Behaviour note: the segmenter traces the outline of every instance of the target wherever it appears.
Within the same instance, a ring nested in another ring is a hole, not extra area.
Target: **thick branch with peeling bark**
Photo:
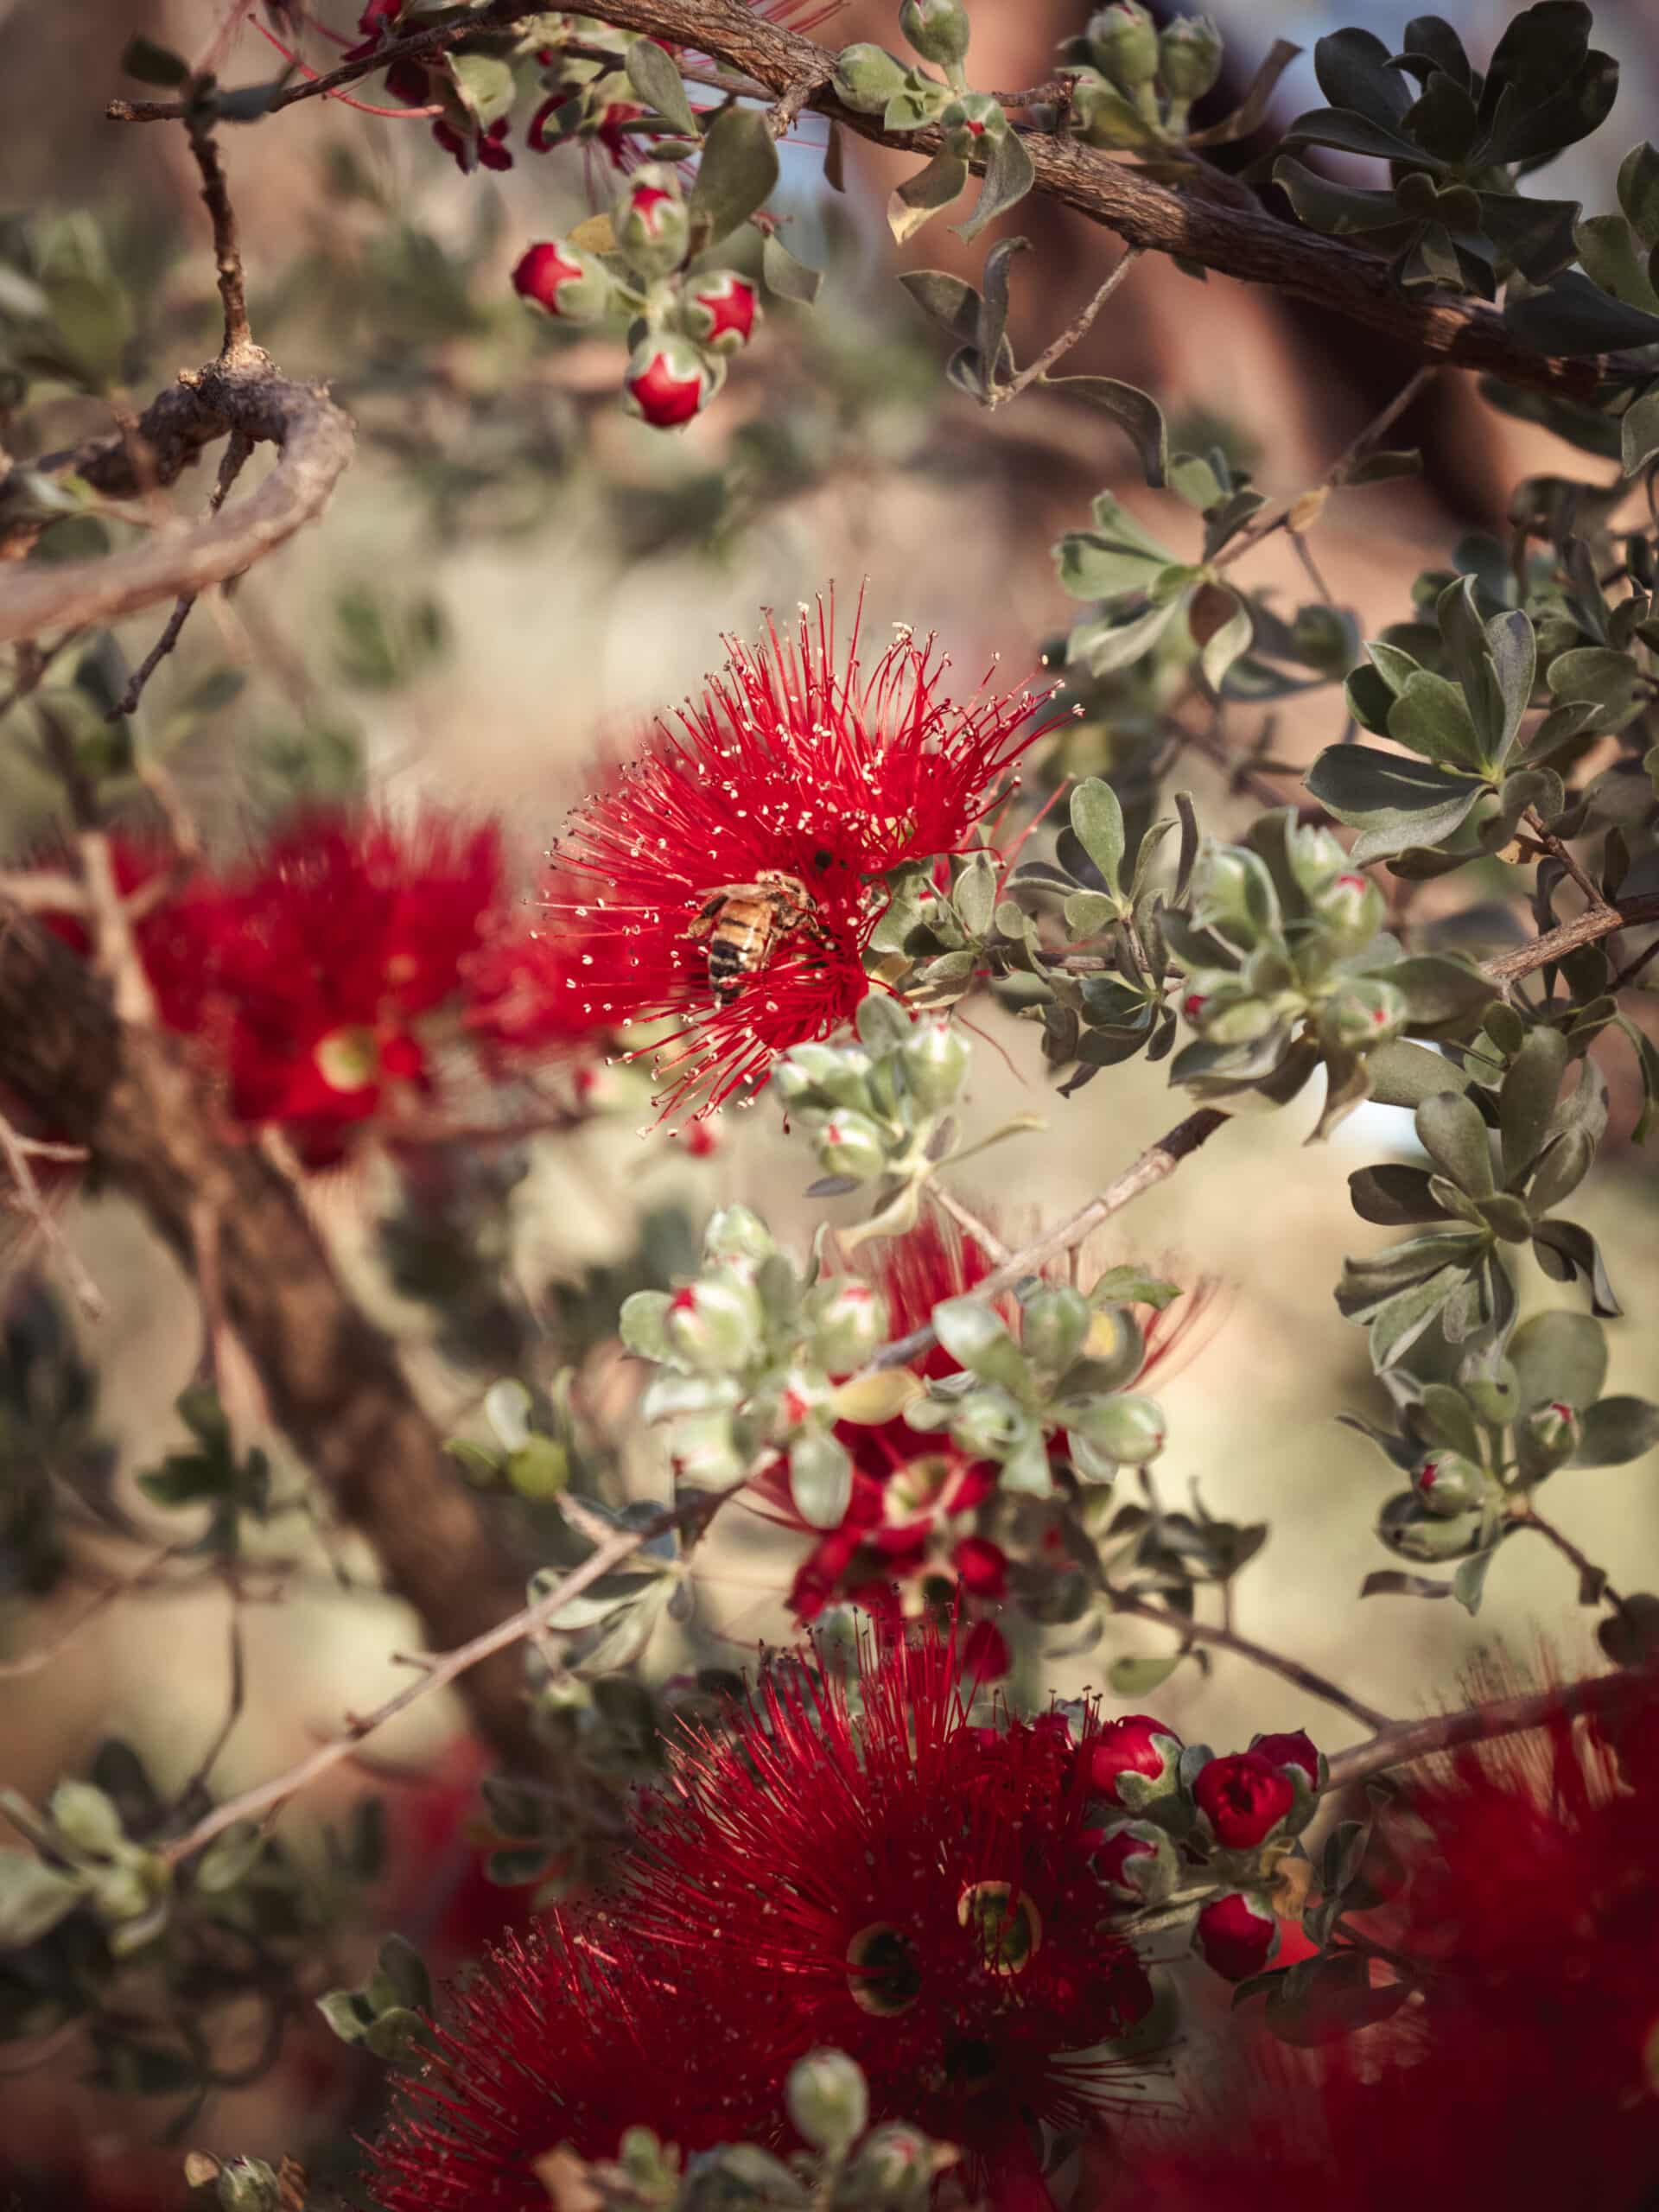
[[[0,937],[0,1087],[21,1097],[66,1137],[85,1147],[112,1183],[131,1196],[188,1268],[194,1266],[194,1224],[206,1208],[216,1224],[224,1314],[256,1364],[274,1417],[343,1516],[370,1539],[390,1586],[416,1608],[435,1647],[454,1647],[486,1632],[523,1604],[522,1583],[505,1566],[477,1503],[445,1456],[441,1433],[410,1390],[390,1343],[359,1311],[340,1282],[295,1189],[255,1147],[227,1141],[215,1095],[178,1039],[159,1030],[118,1023],[86,964],[37,923],[11,910]],[[517,1654],[502,1649],[468,1673],[465,1684],[480,1730],[505,1753],[532,1762]]]
[[[1469,301],[1419,299],[1399,289],[1384,259],[1244,206],[1171,193],[1123,162],[1039,132],[1026,131],[1039,190],[1118,233],[1128,245],[1178,255],[1243,281],[1268,285],[1385,333],[1422,359],[1482,371],[1510,384],[1580,399],[1591,399],[1608,377],[1647,378],[1652,371],[1639,359],[1623,355],[1569,359],[1537,353],[1516,340],[1496,311]],[[804,104],[870,141],[927,156],[939,149],[937,130],[889,133],[877,119],[847,110],[822,83],[826,48],[768,20],[740,0],[605,0],[594,11],[616,28],[643,32],[735,68],[778,99],[791,98],[804,83],[813,86]],[[425,32],[280,94],[272,106],[285,106],[371,74],[403,54],[434,54],[461,37],[511,23],[537,11],[538,0],[497,0],[497,4],[447,31]],[[107,112],[117,120],[177,119],[185,111],[179,102],[112,102]]]

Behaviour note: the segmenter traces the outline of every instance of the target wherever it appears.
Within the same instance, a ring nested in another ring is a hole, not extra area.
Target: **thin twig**
[[[816,92],[829,82],[835,73],[836,56],[824,52],[822,59],[792,82],[768,111],[766,119],[768,130],[774,139],[785,138],[797,122],[803,108]]]
[[[107,712],[105,719],[112,722],[135,713],[147,683],[159,664],[173,651],[200,594],[190,592],[181,594],[159,639],[133,675],[120,701]],[[241,430],[232,430],[223,454],[215,486],[205,510],[204,519],[217,515],[252,450],[252,441]],[[175,834],[178,837],[178,823],[171,823]]]
[[[929,1197],[981,1249],[995,1265],[1006,1262],[1010,1255],[1010,1249],[984,1221],[957,1198],[938,1179],[930,1179],[925,1186]]]
[[[1646,894],[1611,906],[1593,909],[1510,952],[1484,962],[1481,972],[1490,980],[1505,986],[1623,928],[1659,923],[1659,894]]]
[[[1506,1516],[1510,1527],[1517,1529],[1530,1529],[1541,1536],[1576,1568],[1583,1591],[1595,1593],[1587,1602],[1604,1599],[1617,1610],[1622,1611],[1624,1602],[1607,1576],[1560,1528],[1543,1516],[1529,1501],[1524,1508],[1515,1508]]]
[[[107,1313],[107,1301],[62,1231],[34,1173],[31,1160],[35,1157],[62,1160],[84,1160],[87,1156],[84,1147],[53,1144],[24,1137],[4,1115],[0,1113],[0,1150],[15,1190],[14,1205],[23,1214],[57,1260],[81,1308],[91,1320],[102,1320]]]
[[[987,404],[995,409],[1016,397],[1035,383],[1047,381],[1048,372],[1084,339],[1099,313],[1146,249],[1129,245],[1094,296],[1069,326],[1040,356],[1004,385],[989,391]]]
[[[1559,835],[1548,829],[1535,807],[1526,811],[1525,820],[1529,836],[1554,858],[1585,895],[1592,912],[1614,911],[1605,893],[1583,868]]]
[[[180,1797],[181,1804],[188,1804],[207,1788],[213,1770],[234,1732],[245,1711],[246,1682],[245,1649],[242,1619],[241,1597],[231,1573],[226,1578],[231,1608],[228,1646],[229,1691],[226,1714]]]
[[[187,128],[190,146],[202,178],[202,197],[211,219],[219,287],[224,313],[224,333],[219,359],[226,363],[238,362],[253,351],[245,296],[245,283],[235,214],[230,200],[226,178],[213,132],[212,107],[195,102],[187,110]]]
[[[270,1815],[296,1794],[340,1763],[352,1759],[362,1741],[434,1688],[448,1685],[486,1659],[546,1630],[569,1600],[660,1536],[676,1529],[704,1529],[722,1504],[747,1484],[749,1471],[733,1483],[661,1513],[639,1528],[611,1531],[584,1560],[538,1599],[464,1644],[432,1658],[413,1680],[369,1713],[353,1718],[343,1734],[331,1738],[283,1774],[228,1799],[163,1848],[164,1858],[175,1865],[191,1857],[218,1835],[239,1821]]]
[[[1496,1739],[1547,1725],[1560,1714],[1595,1714],[1614,1711],[1633,1695],[1654,1691],[1651,1675],[1631,1670],[1586,1678],[1571,1684],[1415,1721],[1397,1723],[1378,1732],[1370,1741],[1337,1754],[1330,1761],[1329,1787],[1333,1792],[1390,1768],[1471,1743]]]
[[[1373,1732],[1382,1732],[1395,1725],[1387,1714],[1367,1705],[1304,1663],[1281,1656],[1224,1626],[1210,1626],[1170,1610],[1109,1588],[1106,1598],[1113,1611],[1153,1622],[1177,1634],[1185,1643],[1202,1643],[1229,1651],[1290,1681],[1315,1699],[1348,1713]]]

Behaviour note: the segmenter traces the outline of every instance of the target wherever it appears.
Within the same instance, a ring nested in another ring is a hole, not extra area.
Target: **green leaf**
[[[1583,1412],[1600,1397],[1609,1359],[1605,1333],[1596,1319],[1561,1309],[1554,1309],[1536,1315],[1518,1327],[1510,1343],[1508,1356],[1515,1372],[1519,1405],[1523,1411],[1556,1400]]]
[[[126,1839],[118,1807],[106,1792],[90,1783],[72,1779],[58,1783],[46,1808],[52,1824],[75,1852],[106,1859],[119,1852]]]
[[[267,1840],[264,1830],[253,1821],[240,1820],[217,1837],[194,1866],[194,1887],[207,1894],[224,1894],[236,1888],[264,1856]]]
[[[1659,246],[1659,149],[1646,142],[1632,149],[1621,165],[1618,177],[1618,195],[1621,209],[1647,248]]]
[[[1647,270],[1645,251],[1640,248],[1630,225],[1621,214],[1611,214],[1587,219],[1575,226],[1574,238],[1581,264],[1599,289],[1630,306],[1651,314],[1659,312],[1659,294],[1656,294]]]
[[[664,1321],[669,1306],[668,1294],[656,1291],[641,1291],[632,1294],[623,1301],[619,1316],[619,1333],[624,1347],[636,1357],[659,1363],[670,1357]]]
[[[1249,86],[1240,106],[1220,123],[1188,136],[1186,143],[1192,147],[1205,147],[1230,143],[1252,135],[1265,119],[1271,98],[1281,76],[1303,49],[1289,40],[1275,39]]]
[[[1486,750],[1472,721],[1464,689],[1425,669],[1413,673],[1389,710],[1388,735],[1429,760],[1458,767],[1478,769],[1486,766]]]
[[[1129,666],[1149,654],[1180,609],[1179,601],[1173,599],[1126,618],[1107,618],[1077,626],[1067,639],[1067,661],[1082,661],[1095,677],[1103,677]]]
[[[1389,48],[1372,31],[1347,27],[1319,38],[1314,48],[1314,73],[1319,89],[1333,108],[1348,110],[1387,129],[1399,124],[1413,103],[1411,86],[1402,73],[1394,67]]]
[[[696,141],[701,136],[701,124],[690,105],[680,72],[664,48],[651,38],[636,39],[627,48],[625,65],[627,76],[646,106],[654,110],[685,137]]]
[[[1018,1395],[1024,1394],[1028,1377],[1025,1358],[1002,1321],[990,1306],[973,1297],[959,1297],[944,1301],[934,1307],[933,1322],[940,1344],[954,1360],[984,1381],[996,1384]]]
[[[419,1952],[403,1936],[395,1933],[385,1937],[379,1947],[378,1966],[400,2004],[421,2012],[430,2009],[434,1999],[429,1973]]]
[[[779,168],[777,150],[763,115],[757,111],[732,108],[717,116],[709,129],[690,202],[694,238],[701,249],[718,243],[741,226],[764,205],[777,184]]]
[[[1506,297],[1503,317],[1514,334],[1533,350],[1573,358],[1659,342],[1659,317],[1621,303],[1577,271],[1568,270],[1555,279],[1548,289],[1532,292],[1523,298]]]
[[[448,62],[461,102],[480,128],[486,128],[511,111],[516,97],[516,79],[511,65],[502,58],[481,53],[451,53]]]
[[[1368,1056],[1374,1103],[1413,1109],[1437,1092],[1466,1090],[1471,1077],[1442,1055],[1405,1039],[1395,1039]]]
[[[1357,866],[1400,852],[1411,844],[1436,844],[1459,829],[1487,785],[1483,781],[1359,745],[1331,746],[1320,753],[1305,779],[1306,788],[1341,820],[1363,831],[1351,856]]]
[[[1074,787],[1070,802],[1070,823],[1072,830],[1105,882],[1115,893],[1119,888],[1120,872],[1126,845],[1125,830],[1121,804],[1112,786],[1097,778],[1087,778]]]
[[[1401,160],[1438,172],[1444,167],[1399,132],[1349,110],[1329,108],[1308,111],[1291,123],[1281,143],[1284,148],[1312,143],[1349,153],[1373,156],[1386,160]]]
[[[12,1851],[0,1851],[0,1953],[27,1948],[44,1936],[81,1902],[87,1886],[81,1877],[54,1871],[30,1856]]]
[[[1035,166],[1022,137],[1011,126],[993,139],[978,200],[970,219],[957,227],[957,235],[971,243],[990,222],[1010,210],[1030,193],[1035,181]]]
[[[762,246],[762,277],[771,296],[809,308],[815,303],[823,283],[823,273],[798,260],[775,234],[768,232]]]
[[[1484,1580],[1499,1547],[1493,1545],[1459,1562],[1452,1577],[1452,1593],[1471,1616],[1478,1614],[1484,1592]]]
[[[1408,219],[1398,207],[1392,191],[1368,189],[1335,181],[1315,172],[1291,156],[1281,156],[1274,165],[1273,178],[1287,196],[1298,218],[1307,226],[1327,235],[1353,235],[1404,226]]]
[[[1348,1179],[1353,1208],[1362,1219],[1380,1225],[1395,1227],[1445,1221],[1449,1216],[1433,1195],[1429,1172],[1405,1165],[1389,1163],[1353,1172]]]
[[[1622,417],[1620,429],[1623,472],[1625,476],[1632,476],[1659,453],[1659,385],[1655,386],[1635,401]]]
[[[1122,1656],[1112,1662],[1108,1670],[1109,1687],[1115,1695],[1125,1698],[1140,1698],[1161,1688],[1179,1668],[1183,1655],[1179,1652],[1160,1656]]]
[[[990,852],[976,852],[965,866],[951,893],[952,904],[965,931],[976,941],[984,938],[990,931],[996,903],[998,866]]]
[[[1573,1465],[1593,1466],[1623,1465],[1646,1455],[1659,1441],[1659,1406],[1634,1395],[1610,1396],[1589,1406],[1583,1414],[1581,1439]]]
[[[1133,385],[1107,377],[1077,375],[1047,379],[1050,389],[1102,409],[1110,416],[1133,443],[1148,486],[1162,488],[1166,480],[1169,465],[1166,423],[1161,409],[1151,396]]]
[[[1613,1290],[1595,1238],[1580,1225],[1568,1221],[1546,1221],[1535,1229],[1533,1255],[1551,1279],[1568,1283],[1580,1277],[1589,1284],[1592,1312],[1599,1318],[1619,1319],[1623,1310]]]
[[[943,151],[899,187],[890,197],[887,219],[896,243],[906,244],[932,217],[954,202],[966,187],[969,173],[966,163],[954,155]]]
[[[120,66],[123,73],[142,82],[155,86],[171,87],[185,84],[191,73],[188,63],[177,53],[140,34],[130,38],[123,52]]]
[[[1439,1093],[1424,1101],[1416,1111],[1415,1126],[1420,1141],[1437,1166],[1465,1194],[1476,1198],[1489,1197],[1496,1189],[1487,1126],[1473,1101],[1463,1094]]]
[[[1200,665],[1203,675],[1213,691],[1219,693],[1227,672],[1250,645],[1254,629],[1249,608],[1237,594],[1226,588],[1205,584],[1196,595],[1188,613],[1189,626],[1200,646]]]
[[[1550,1027],[1538,1027],[1529,1032],[1501,1085],[1499,1117],[1505,1181],[1514,1182],[1535,1161],[1544,1147],[1570,1051],[1564,1035]]]

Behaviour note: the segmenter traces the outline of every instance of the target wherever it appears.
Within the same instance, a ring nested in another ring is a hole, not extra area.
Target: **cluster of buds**
[[[886,1338],[887,1301],[873,1285],[858,1276],[820,1277],[815,1265],[800,1274],[754,1213],[734,1205],[714,1215],[705,1233],[702,1268],[696,1278],[671,1293],[637,1292],[623,1306],[620,1325],[626,1346],[658,1368],[643,1401],[645,1419],[665,1425],[677,1471],[700,1485],[728,1483],[781,1457],[788,1462],[791,1494],[801,1518],[817,1529],[833,1527],[842,1518],[852,1491],[852,1460],[834,1431],[838,1421],[887,1419],[892,1403],[870,1406],[858,1385],[836,1386],[866,1363]]]
[[[1092,1864],[1103,1887],[1120,1908],[1156,1909],[1198,1889],[1208,1892],[1196,1916],[1192,1948],[1214,1970],[1230,1980],[1242,1980],[1266,1967],[1279,1947],[1279,1924],[1271,1897],[1277,1868],[1313,1816],[1328,1771],[1324,1756],[1304,1732],[1256,1736],[1247,1751],[1217,1757],[1205,1745],[1184,1746],[1178,1735],[1155,1717],[1138,1713],[1109,1721],[1084,1751],[1095,1835]]]
[[[748,344],[760,315],[757,288],[730,267],[694,270],[695,225],[675,170],[648,164],[626,181],[611,215],[584,226],[576,236],[535,243],[523,254],[513,272],[513,286],[525,302],[558,320],[580,327],[625,314],[630,320],[632,350],[622,380],[625,405],[658,429],[683,426],[699,414],[721,388],[730,357]]]
[[[629,64],[630,51],[647,41],[644,34],[618,29],[593,17],[566,12],[557,16],[538,15],[526,26],[544,96],[527,124],[526,143],[536,153],[575,144],[621,172],[634,167],[642,156],[638,149],[648,140],[652,158],[676,160],[692,149],[668,120],[645,101]]]
[[[1440,969],[1450,969],[1454,983],[1465,972],[1454,963],[1402,963],[1397,942],[1382,931],[1384,904],[1376,883],[1352,867],[1337,837],[1323,829],[1300,826],[1287,808],[1263,817],[1251,832],[1249,846],[1207,846],[1194,872],[1191,913],[1167,916],[1166,935],[1186,976],[1177,1004],[1196,1036],[1172,1064],[1172,1079],[1210,1097],[1259,1087],[1280,1103],[1293,1096],[1321,1062],[1331,1078],[1321,1134],[1367,1095],[1366,1058],[1407,1031],[1433,1034]]]
[[[1094,13],[1083,36],[1067,42],[1064,58],[1081,66],[1073,86],[1071,118],[1077,131],[1090,144],[1119,150],[1144,148],[1150,140],[1179,140],[1185,135],[1192,105],[1211,90],[1220,76],[1224,46],[1218,27],[1208,16],[1177,16],[1161,32],[1149,10],[1136,0],[1117,0]]]
[[[994,99],[969,92],[963,65],[970,41],[970,22],[961,0],[902,0],[899,19],[904,37],[922,60],[943,69],[948,83],[943,86],[925,70],[905,62],[879,46],[862,41],[845,48],[838,55],[832,83],[837,98],[857,112],[881,116],[886,129],[908,131],[938,123],[947,133],[947,149],[967,155],[988,130],[999,135],[1009,129],[1006,117]],[[950,143],[965,134],[969,137],[967,146]]]

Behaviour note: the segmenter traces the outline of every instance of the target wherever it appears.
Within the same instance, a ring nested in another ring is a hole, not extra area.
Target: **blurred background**
[[[906,161],[849,141],[844,196],[823,187],[822,127],[808,120],[785,151],[789,245],[828,276],[814,313],[778,306],[718,404],[676,436],[654,435],[616,406],[621,346],[530,318],[507,284],[526,242],[569,229],[610,186],[574,151],[463,178],[425,131],[314,101],[226,139],[257,336],[291,376],[326,378],[359,423],[358,455],[325,518],[197,619],[146,695],[140,722],[214,845],[233,849],[307,796],[435,800],[504,819],[529,901],[544,849],[599,754],[718,663],[721,637],[831,587],[865,594],[868,624],[938,631],[964,685],[1031,667],[1071,618],[1047,550],[1108,486],[1177,545],[1192,517],[1144,486],[1105,419],[1035,394],[990,416],[943,381],[944,346],[893,281],[895,266],[975,266],[944,222],[895,255],[882,211]],[[1172,1421],[1163,1488],[1273,1533],[1237,1591],[1237,1624],[1401,1714],[1433,1707],[1484,1646],[1532,1662],[1541,1636],[1568,1671],[1594,1653],[1567,1567],[1544,1546],[1509,1548],[1480,1614],[1354,1593],[1381,1558],[1371,1531],[1389,1472],[1337,1411],[1381,1412],[1360,1338],[1331,1300],[1341,1256],[1384,1241],[1350,1211],[1350,1169],[1410,1147],[1404,1115],[1365,1109],[1313,1149],[1307,1099],[1227,1133],[1090,1253],[1221,1287],[1181,1368],[1158,1386]],[[741,1198],[803,1247],[822,1211],[766,1105],[696,1148],[657,1131],[637,1076],[598,1070],[602,1110],[580,1128],[452,1165],[480,1231],[439,1296],[385,1224],[402,1198],[372,1165],[320,1180],[312,1200],[361,1294],[397,1333],[439,1418],[467,1433],[493,1380],[598,1358],[620,1292],[689,1262],[703,1215]],[[106,1499],[153,1544],[177,1532],[131,1485],[181,1434],[173,1405],[200,1357],[194,1294],[130,1206],[82,1191],[63,1224],[110,1310],[86,1324],[36,1251],[0,1287],[0,1663],[51,1646],[138,1553],[83,1501]],[[91,224],[130,303],[129,384],[137,405],[217,345],[218,310],[194,172],[177,130],[105,121],[131,34],[198,54],[225,12],[215,0],[0,0],[0,242],[26,221]],[[1071,364],[1152,389],[1179,446],[1219,442],[1275,499],[1313,483],[1416,365],[1314,308],[1149,260],[1135,271]],[[163,1792],[183,1783],[224,1726],[228,1691],[224,1585],[188,1572],[158,1574],[80,1626],[48,1664],[0,1679],[0,1779],[35,1802],[112,1734],[135,1747]],[[245,1605],[245,1697],[212,1775],[220,1794],[269,1775],[397,1682],[389,1656],[416,1634],[351,1534],[297,1516],[271,1533],[278,1601]],[[1412,579],[1471,532],[1502,533],[1515,480],[1585,464],[1546,433],[1491,410],[1459,373],[1440,378],[1395,441],[1421,446],[1425,474],[1333,505],[1316,540],[1323,574],[1365,637],[1406,613]],[[186,2200],[171,2106],[85,2087],[89,2054],[73,2036],[0,2044],[0,2202],[168,2206]],[[1039,1110],[1049,1130],[1000,1148],[960,1192],[1010,1238],[1081,1201],[1179,1116],[1161,1070],[1132,1063],[1069,1102],[1047,1098],[1033,1033],[982,1004],[972,1109],[978,1125]],[[468,1855],[461,1824],[474,1777],[457,1710],[432,1697],[286,1817],[302,1852],[326,1818],[346,1834],[382,1762],[429,1782],[391,1786],[386,1874],[338,1938],[345,1980],[373,1929],[429,1925]],[[308,2158],[361,2122],[373,2080],[319,2027],[291,2034],[281,2065],[190,2120],[188,2144]],[[703,1555],[696,1621],[662,1637],[652,1667],[740,1666],[782,1636],[793,1538],[734,1513]],[[1608,1387],[1659,1395],[1652,1260],[1659,1212],[1650,1164],[1611,1143],[1581,1206],[1626,1300]],[[1624,66],[1613,124],[1553,168],[1544,188],[1606,209],[1624,150],[1659,130],[1659,58],[1648,0],[1600,0],[1596,36]],[[1109,234],[1034,200],[1012,222],[1038,249],[1017,265],[1012,337],[1023,360],[1073,317],[1120,248]],[[1221,1746],[1305,1723],[1333,1750],[1354,1727],[1227,1658],[1157,1693],[1158,1710]],[[1573,1537],[1638,1588],[1659,1569],[1653,1462],[1562,1479],[1554,1510]],[[975,81],[1032,85],[1089,13],[1082,0],[978,0]],[[1409,7],[1215,3],[1235,99],[1270,41],[1361,22],[1389,40]],[[16,859],[48,836],[53,791],[0,722],[0,850]],[[1160,1642],[1128,1624],[1080,1659],[1020,1654],[1025,1688],[1075,1692],[1120,1653]],[[1335,734],[1332,692],[1280,705],[1272,757],[1302,763]],[[1048,775],[1121,766],[1135,731],[1099,717],[1071,734]],[[1185,776],[1212,830],[1258,810],[1197,750]],[[29,413],[49,446],[107,426],[95,402],[48,393]],[[896,43],[890,0],[851,0],[818,36]],[[1484,58],[1512,11],[1493,0],[1447,0],[1470,52]],[[1250,558],[1294,607],[1307,587],[1283,535]],[[250,27],[224,67],[229,82],[263,81],[281,65]],[[1306,54],[1276,95],[1281,122],[1318,99]],[[145,615],[120,633],[135,661],[158,626]],[[1615,1132],[1634,1117],[1613,1053]],[[120,526],[86,517],[76,551]],[[434,1263],[448,1192],[432,1195]]]

